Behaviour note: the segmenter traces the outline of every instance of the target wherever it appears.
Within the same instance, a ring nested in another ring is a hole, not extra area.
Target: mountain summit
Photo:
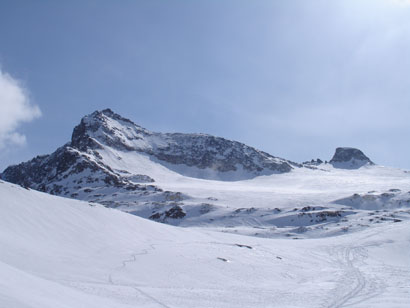
[[[159,133],[152,132],[137,125],[131,121],[120,116],[109,109],[97,111],[83,118],[80,124],[74,128],[72,137],[71,146],[82,151],[103,149],[105,147],[110,147],[117,150],[126,152],[135,151],[149,156],[169,168],[185,175],[201,178],[228,179],[240,179],[253,177],[258,175],[289,172],[295,164],[283,159],[278,158],[238,142],[205,134]],[[189,168],[180,168],[184,166]]]

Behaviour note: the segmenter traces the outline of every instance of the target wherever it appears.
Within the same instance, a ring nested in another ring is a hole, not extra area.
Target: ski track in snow
[[[342,307],[350,300],[358,296],[364,289],[366,285],[366,280],[362,273],[355,265],[358,261],[365,257],[361,248],[349,247],[343,247],[338,249],[336,252],[338,259],[338,263],[344,268],[343,275],[336,288],[332,296],[334,296],[333,302],[325,307],[330,308],[337,308]]]
[[[128,263],[133,263],[137,261],[137,256],[141,256],[149,254],[148,249],[143,249],[141,252],[132,254],[130,259],[123,260],[121,266],[116,269],[117,270],[124,270],[127,266]],[[136,291],[152,301],[162,307],[167,308],[172,308],[165,304],[141,289],[141,288],[134,285],[128,285],[126,286],[131,287]],[[109,284],[117,286],[123,286],[125,285],[115,283],[112,277],[114,273],[110,273],[108,277],[108,280]],[[154,244],[151,244],[150,247],[151,250],[155,250]]]
[[[172,307],[168,306],[165,304],[161,302],[152,296],[143,291],[139,288],[137,287],[133,287],[134,289],[143,295],[150,299],[154,302],[158,304],[159,306],[167,308],[171,308]]]
[[[339,280],[335,289],[331,293],[331,297],[333,298],[330,303],[326,303],[323,307],[328,308],[337,308],[354,306],[378,295],[382,294],[385,288],[384,282],[377,278],[366,275],[360,270],[360,265],[365,265],[365,262],[368,257],[366,246],[362,247],[354,246],[338,246],[332,249],[330,256],[336,258],[335,263],[342,268],[342,276]]]

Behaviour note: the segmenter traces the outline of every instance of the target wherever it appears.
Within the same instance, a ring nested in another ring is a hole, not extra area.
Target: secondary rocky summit
[[[355,148],[345,147],[338,147],[333,157],[329,163],[333,165],[333,167],[337,168],[348,169],[357,169],[363,166],[368,165],[375,165],[361,150]]]

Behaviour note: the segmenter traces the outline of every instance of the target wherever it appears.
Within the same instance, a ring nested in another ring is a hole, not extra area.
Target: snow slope
[[[307,236],[323,236],[323,231],[331,235],[347,228],[352,229],[380,221],[367,216],[374,215],[382,219],[392,220],[410,208],[410,194],[407,194],[410,183],[410,174],[404,170],[374,165],[365,166],[355,170],[335,168],[330,164],[321,164],[312,168],[296,168],[289,173],[261,176],[247,180],[229,182],[192,178],[173,171],[147,157],[134,152],[125,152],[106,147],[99,151],[102,161],[116,170],[126,170],[131,174],[146,174],[155,179],[155,185],[166,191],[178,192],[180,197],[175,199],[170,206],[158,201],[152,203],[130,196],[107,196],[90,200],[104,203],[114,199],[118,209],[147,218],[151,217],[159,221],[184,226],[205,226],[223,231],[268,237],[275,237],[279,234],[301,236],[300,231]],[[356,194],[364,195],[369,193],[376,195],[390,194],[397,202],[390,206],[375,205],[368,207],[361,207],[349,202],[340,201],[352,198]],[[175,205],[181,208],[186,215],[181,219],[171,219],[165,215]],[[388,212],[377,214],[377,210],[388,210]],[[299,227],[308,227],[300,230]]]
[[[258,238],[211,231],[207,228],[180,228],[154,222],[98,205],[49,195],[0,181],[0,307],[16,308],[129,307],[363,307],[407,307],[410,300],[410,271],[408,266],[410,259],[410,225],[407,220],[396,223],[392,221],[372,225],[356,232],[348,232],[338,236],[303,240]]]

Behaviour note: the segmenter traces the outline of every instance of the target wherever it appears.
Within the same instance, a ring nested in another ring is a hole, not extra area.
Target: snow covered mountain
[[[72,140],[55,152],[6,169],[0,177],[21,186],[0,181],[0,276],[8,278],[0,281],[0,307],[26,308],[123,307],[387,307],[407,307],[410,300],[409,292],[410,172],[376,165],[358,149],[338,148],[329,164],[319,159],[300,164],[281,159],[236,142],[201,134],[164,134],[150,132],[108,110],[85,116],[74,130]]]
[[[203,134],[167,134],[151,132],[122,117],[108,109],[101,111],[97,111],[83,118],[80,124],[74,128],[71,141],[50,155],[39,156],[28,162],[7,168],[1,176],[5,180],[48,193],[84,200],[94,201],[111,206],[119,206],[112,200],[130,199],[142,202],[161,202],[175,207],[175,202],[182,199],[181,194],[163,190],[153,185],[153,170],[160,168],[175,173],[204,179],[235,180],[250,178],[260,175],[289,172],[296,164],[270,155],[238,142]],[[121,168],[119,163],[111,160],[123,160],[134,169],[140,169],[135,172],[130,172],[129,168]],[[173,209],[169,215],[180,216],[181,212],[178,207]]]
[[[0,176],[5,180],[48,193],[84,200],[93,201],[114,207],[139,203],[167,207],[163,213],[166,217],[179,218],[186,216],[176,202],[185,198],[178,192],[164,191],[153,184],[157,169],[161,175],[169,173],[199,178],[225,180],[237,180],[251,178],[264,174],[285,173],[300,165],[270,155],[238,142],[203,134],[167,134],[151,132],[122,117],[108,109],[101,111],[97,111],[83,118],[80,124],[74,128],[71,141],[58,149],[50,155],[39,156],[28,162],[7,168]]]
[[[268,174],[289,172],[296,164],[270,155],[238,142],[203,134],[167,134],[151,132],[114,113],[109,109],[97,111],[83,118],[80,124],[74,128],[71,141],[50,155],[39,156],[28,162],[7,168],[3,173],[3,178],[13,182],[26,185],[30,187],[55,194],[61,194],[60,190],[64,188],[55,183],[70,176],[86,172],[99,174],[93,178],[103,179],[107,184],[113,184],[126,189],[140,190],[138,186],[133,185],[129,182],[145,183],[154,181],[150,176],[135,174],[129,177],[126,170],[112,170],[99,152],[108,149],[124,153],[137,153],[184,175],[201,178],[215,178],[219,180],[228,180],[249,178],[264,174]]]
[[[4,180],[51,194],[98,203],[146,218],[175,225],[188,226],[205,226],[229,232],[268,237],[283,235],[296,237],[322,235],[324,227],[328,235],[338,234],[342,230],[359,228],[358,218],[368,214],[352,203],[343,201],[374,190],[374,198],[385,193],[394,194],[393,200],[403,200],[400,204],[407,205],[407,196],[404,192],[410,183],[409,174],[404,171],[375,165],[360,150],[351,148],[338,148],[332,160],[328,163],[319,160],[298,164],[268,154],[237,142],[202,134],[173,134],[153,133],[107,109],[84,117],[73,132],[71,141],[50,155],[39,156],[28,162],[6,168],[1,176]],[[390,215],[400,215],[398,206],[392,206],[392,212],[381,215],[379,219],[394,220]]]

